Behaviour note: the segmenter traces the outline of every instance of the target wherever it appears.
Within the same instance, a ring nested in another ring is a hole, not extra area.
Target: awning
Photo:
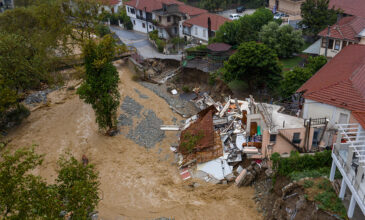
[[[312,54],[320,55],[318,54],[320,54],[321,40],[320,38],[319,40],[318,40],[307,48],[307,49],[304,50],[303,53]]]

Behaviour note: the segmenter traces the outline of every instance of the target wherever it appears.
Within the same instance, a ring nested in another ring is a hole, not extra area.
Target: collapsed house
[[[314,132],[313,126],[327,122],[314,123],[304,119],[282,113],[282,107],[275,105],[255,102],[252,96],[245,100],[227,99],[224,105],[219,102],[215,102],[209,95],[203,94],[192,100],[201,111],[196,115],[186,120],[184,125],[172,127],[170,126],[162,126],[161,129],[166,130],[181,130],[179,145],[176,150],[180,157],[179,166],[184,167],[191,166],[196,164],[196,171],[202,171],[208,174],[209,178],[214,178],[217,180],[232,180],[236,177],[233,175],[236,170],[238,174],[243,173],[242,169],[237,170],[238,166],[245,158],[260,160],[269,158],[275,151],[283,155],[289,155],[291,151],[296,150],[302,152],[309,152],[313,150],[312,145]]]

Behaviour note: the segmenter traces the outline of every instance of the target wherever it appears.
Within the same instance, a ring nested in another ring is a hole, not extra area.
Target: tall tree
[[[258,9],[251,15],[246,15],[242,17],[238,20],[227,22],[220,27],[216,34],[215,38],[212,39],[213,42],[222,42],[227,43],[231,45],[238,45],[243,42],[254,41],[258,41],[258,34],[262,26],[273,20],[273,16],[271,11],[267,9]]]
[[[309,57],[308,61],[304,68],[297,67],[290,71],[285,72],[283,80],[281,82],[280,89],[280,93],[282,97],[288,97],[295,93],[297,89],[298,89],[317,72],[320,68],[326,64],[327,60],[324,56],[318,56],[316,57]]]
[[[302,37],[302,32],[299,30],[294,30],[293,26],[287,25],[280,26],[275,22],[269,22],[268,24],[263,26],[261,32],[260,30],[259,37],[260,41],[264,43],[269,47],[275,50],[277,54],[280,58],[285,57],[283,58],[292,57],[294,53],[300,52],[304,44],[304,40]]]
[[[92,105],[96,115],[96,121],[101,129],[107,128],[111,129],[115,127],[116,121],[116,113],[119,102],[120,95],[118,89],[119,76],[117,71],[112,62],[115,51],[115,43],[113,39],[110,35],[106,35],[98,44],[91,40],[87,41],[83,49],[84,57],[85,61],[86,75],[84,82],[77,91],[81,98],[87,103]]]
[[[228,61],[225,62],[222,71],[224,79],[228,82],[238,79],[238,80],[242,80],[247,82],[250,90],[253,91],[253,89],[268,88],[272,90],[280,83],[281,77],[281,67],[277,56],[273,50],[269,48],[264,44],[253,42],[242,43],[238,48],[238,51],[230,57]]]
[[[301,15],[303,19],[300,23],[304,30],[306,34],[310,35],[315,36],[322,30],[329,25],[333,25],[337,19],[337,15],[341,13],[341,11],[337,9],[336,11],[334,8],[329,9],[329,0],[306,0],[301,6]]]

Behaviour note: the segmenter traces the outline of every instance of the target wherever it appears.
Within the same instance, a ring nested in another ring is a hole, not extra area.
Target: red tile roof
[[[183,5],[183,3],[179,1],[175,0],[132,0],[124,3],[127,5],[135,8],[141,10],[145,10],[145,7],[147,12],[153,12],[151,11],[162,9],[162,4],[168,4],[166,5],[174,4]]]
[[[200,14],[206,13],[209,11],[202,9],[198,8],[187,5],[179,5],[179,11],[185,14],[187,14],[191,16],[199,15]]]
[[[356,111],[352,112],[352,114],[362,127],[365,129],[365,111]]]
[[[345,17],[340,20],[337,24],[331,26],[330,29],[330,36],[328,37],[339,39],[344,39],[351,40],[355,41],[357,39],[355,38],[364,28],[365,30],[365,18],[362,18],[354,16],[348,16],[350,17]],[[327,36],[328,30],[328,28],[323,29],[318,35],[323,37]]]
[[[304,92],[304,98],[313,100],[335,106],[347,109],[352,111],[365,109],[365,45],[349,45],[342,50],[303,85],[296,92]]]
[[[184,23],[184,25],[187,24],[200,26],[206,28],[208,28],[208,19],[210,16],[211,22],[211,28],[213,31],[217,31],[221,25],[222,25],[226,22],[232,21],[230,20],[217,14],[205,13],[206,14],[201,14],[197,16],[187,20]]]
[[[209,45],[208,44],[207,49],[208,49],[212,51],[220,52],[224,51],[228,51],[232,46],[228,44],[224,43],[213,43]]]
[[[363,0],[330,0],[329,4],[329,8],[331,8],[334,6],[335,10],[336,9],[340,8],[344,11],[344,13],[361,17],[365,18],[365,1]]]

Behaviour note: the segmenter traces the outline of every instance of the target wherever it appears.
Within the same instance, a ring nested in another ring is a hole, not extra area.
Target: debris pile
[[[192,101],[201,111],[197,114],[187,119],[184,124],[180,126],[172,125],[165,125],[161,126],[161,130],[168,131],[181,131],[180,135],[179,146],[170,148],[177,153],[179,159],[178,164],[181,169],[184,168],[184,178],[185,180],[187,167],[192,177],[201,178],[208,182],[219,183],[223,183],[236,180],[236,186],[246,186],[251,184],[261,170],[261,160],[253,161],[251,165],[244,170],[240,165],[246,158],[250,158],[254,155],[260,155],[261,138],[255,131],[254,135],[246,134],[246,130],[247,114],[253,106],[253,97],[245,101],[227,98],[225,105],[214,101],[209,95],[205,93],[201,95],[197,92],[197,97]]]

